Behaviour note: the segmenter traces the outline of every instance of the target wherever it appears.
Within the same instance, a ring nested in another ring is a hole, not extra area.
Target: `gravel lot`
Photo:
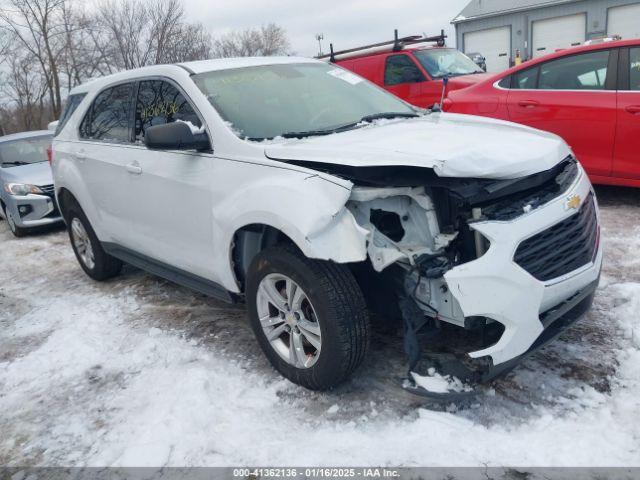
[[[228,306],[128,267],[122,276],[104,284],[92,282],[78,267],[64,231],[56,230],[14,240],[4,222],[0,222],[0,464],[15,466],[34,465],[92,466],[295,465],[469,465],[640,466],[640,190],[598,188],[606,253],[603,275],[593,310],[584,320],[510,374],[487,388],[470,405],[435,408],[398,388],[395,381],[404,369],[400,337],[375,333],[370,358],[352,381],[330,393],[311,393],[284,380],[271,369],[254,340],[242,306]]]

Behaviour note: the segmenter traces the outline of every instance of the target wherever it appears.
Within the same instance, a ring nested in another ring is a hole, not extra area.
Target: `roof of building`
[[[573,3],[581,0],[473,0],[450,22],[453,24],[465,22],[483,18],[495,16],[549,6],[568,3]]]

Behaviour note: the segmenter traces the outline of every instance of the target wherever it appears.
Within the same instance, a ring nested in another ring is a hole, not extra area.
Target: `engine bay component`
[[[433,203],[423,187],[376,188],[368,187],[355,187],[347,205],[359,225],[368,231],[368,253],[375,270],[379,272],[395,262],[402,261],[414,266],[417,259],[425,254],[431,256],[442,252],[445,247],[458,235],[440,233],[436,212]]]

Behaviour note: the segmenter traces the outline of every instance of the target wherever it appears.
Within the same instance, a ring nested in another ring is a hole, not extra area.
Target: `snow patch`
[[[183,120],[181,119],[177,119],[176,122],[182,123],[187,125],[190,129],[193,135],[201,134],[205,133],[205,127],[203,124],[200,128],[195,125],[190,121]]]
[[[426,376],[422,376],[414,372],[410,373],[416,385],[432,393],[442,393],[442,394],[454,392],[458,393],[463,392],[471,392],[472,388],[469,386],[462,383],[458,378],[447,375],[448,376],[443,376],[437,373],[434,368],[429,368]]]

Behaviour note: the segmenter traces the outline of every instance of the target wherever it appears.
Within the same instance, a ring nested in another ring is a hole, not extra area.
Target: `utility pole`
[[[316,33],[315,37],[318,42],[319,46],[319,51],[318,56],[322,56],[323,55],[322,46],[322,40],[324,39],[324,35],[321,33],[317,34]]]

